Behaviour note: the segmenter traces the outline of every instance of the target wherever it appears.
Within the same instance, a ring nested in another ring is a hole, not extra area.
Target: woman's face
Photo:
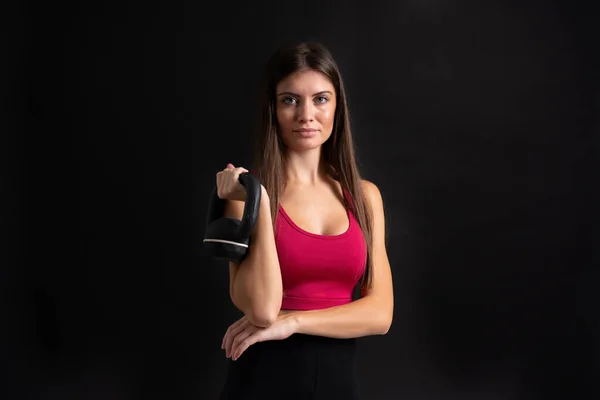
[[[303,151],[317,148],[329,139],[332,133],[335,115],[336,103],[335,89],[327,77],[321,73],[313,70],[305,70],[290,75],[278,83],[276,90],[276,111],[280,135],[285,145],[290,149],[296,151]]]

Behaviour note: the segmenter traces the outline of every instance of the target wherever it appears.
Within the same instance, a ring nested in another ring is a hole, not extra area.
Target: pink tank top
[[[367,253],[366,246],[363,234],[351,210],[347,211],[349,222],[349,228],[342,234],[329,236],[314,234],[301,229],[287,214],[284,209],[280,206],[276,225],[275,238],[282,277],[283,289],[282,309],[306,310],[321,309],[344,304],[351,302],[353,290],[365,269]]]

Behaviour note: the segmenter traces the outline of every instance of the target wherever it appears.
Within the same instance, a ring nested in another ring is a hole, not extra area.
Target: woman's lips
[[[302,129],[297,129],[293,131],[295,133],[302,137],[312,137],[316,135],[318,131],[318,130],[310,128],[300,128]]]

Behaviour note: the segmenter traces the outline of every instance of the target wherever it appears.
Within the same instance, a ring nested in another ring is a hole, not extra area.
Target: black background
[[[386,336],[359,339],[361,387],[364,399],[590,399],[597,395],[600,339],[596,318],[598,274],[598,161],[600,117],[597,6],[581,1],[369,1],[355,7],[343,2],[264,2],[256,4],[182,2],[14,3],[4,6],[2,125],[4,224],[3,279],[7,398],[64,399],[215,399],[223,380],[227,361],[220,347],[221,336],[238,315],[229,302],[227,269],[206,259],[200,251],[207,201],[216,171],[230,162],[244,167],[251,164],[252,124],[259,78],[268,55],[283,42],[315,39],[329,47],[339,63],[346,85],[359,162],[364,176],[378,185],[383,195],[388,227],[388,252],[393,269],[396,301],[393,327]]]

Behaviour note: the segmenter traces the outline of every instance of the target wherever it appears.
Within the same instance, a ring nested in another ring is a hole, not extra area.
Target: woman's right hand
[[[225,169],[216,174],[217,188],[217,194],[219,198],[226,200],[231,200],[246,201],[246,191],[239,181],[239,174],[246,172],[250,172],[246,169],[241,167],[236,167],[230,163],[229,163]]]

